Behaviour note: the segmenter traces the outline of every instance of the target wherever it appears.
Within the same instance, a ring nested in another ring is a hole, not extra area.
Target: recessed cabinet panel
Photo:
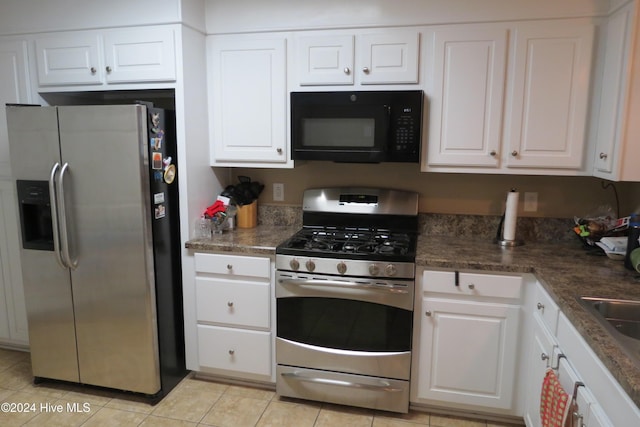
[[[422,301],[422,316],[420,340],[420,371],[417,395],[423,399],[481,406],[488,408],[511,409],[514,388],[517,339],[519,316],[519,306],[468,301],[459,301],[426,297]]]
[[[334,36],[301,36],[296,38],[296,46],[298,73],[299,85],[340,85],[345,84],[350,85],[354,83],[354,35],[336,35]]]
[[[79,85],[102,84],[102,76],[101,69],[103,64],[100,57],[98,36],[94,33],[75,33],[72,35],[55,37],[54,36],[36,39],[36,60],[38,72],[38,82],[40,86],[53,85]]]
[[[515,50],[512,65],[513,78],[508,96],[511,102],[507,112],[507,137],[509,152],[507,159],[507,167],[533,167],[581,169],[583,163],[589,96],[591,63],[594,29],[592,24],[571,24],[556,22],[518,24],[515,31]]]
[[[418,83],[419,33],[414,31],[396,32],[376,34],[365,34],[358,37],[357,44],[358,69],[356,71],[362,84],[385,84],[408,83]]]
[[[436,30],[434,36],[434,62],[433,66],[434,90],[430,100],[431,104],[430,133],[428,152],[428,161],[429,165],[499,166],[505,72],[507,56],[507,44],[508,30],[504,28],[461,28],[453,30]]]
[[[176,62],[174,34],[172,29],[151,30],[116,31],[108,32],[104,35],[105,63],[106,80],[110,83],[117,83],[141,81],[151,82],[156,81],[172,81],[176,79],[175,66]]]
[[[210,36],[208,43],[211,85],[209,95],[211,110],[211,135],[212,140],[211,165],[227,165],[234,162],[244,162],[245,165],[262,163],[286,163],[288,158],[287,145],[287,126],[286,57],[285,53],[286,43],[284,38],[250,39],[221,36]]]

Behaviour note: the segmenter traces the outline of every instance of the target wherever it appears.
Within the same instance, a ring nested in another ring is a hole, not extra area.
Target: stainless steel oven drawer
[[[404,380],[410,380],[411,352],[364,352],[326,348],[292,341],[278,337],[276,337],[276,364],[299,366],[311,366],[318,369],[351,373],[361,375],[371,375]]]
[[[277,395],[347,405],[404,413],[408,413],[410,381],[389,379],[385,378],[357,375],[279,365],[277,366],[276,389]]]

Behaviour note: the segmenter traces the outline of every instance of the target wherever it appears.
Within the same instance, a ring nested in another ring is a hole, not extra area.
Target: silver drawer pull
[[[292,285],[312,287],[317,286],[325,288],[328,287],[332,287],[354,289],[362,289],[378,291],[383,291],[400,294],[406,294],[409,292],[407,286],[391,284],[362,283],[347,281],[312,279],[297,279],[294,278],[290,279],[278,279],[279,283],[283,285],[292,284]]]
[[[228,269],[226,270],[232,270],[233,268],[234,267],[230,264],[227,264],[226,268]]]
[[[545,353],[541,353],[541,360],[544,361],[549,360],[549,356]]]
[[[378,381],[380,385],[366,384],[347,381],[324,378],[312,377],[307,377],[294,372],[292,373],[282,373],[281,376],[303,382],[307,382],[319,384],[339,386],[372,390],[376,391],[393,392],[402,392],[403,389],[394,387],[387,382],[382,380]]]
[[[230,349],[229,351],[228,349],[228,353],[229,355],[233,355],[235,354],[235,350],[234,349]]]
[[[234,303],[232,301],[228,301],[227,304],[227,306],[231,308],[232,306],[233,308]]]
[[[426,311],[425,314],[425,316],[430,317],[432,316],[432,312],[430,311]]]
[[[471,290],[475,289],[475,285],[474,284],[470,284],[469,283],[468,288]]]
[[[540,310],[544,310],[545,307],[544,304],[543,304],[539,302],[537,304],[537,309]]]

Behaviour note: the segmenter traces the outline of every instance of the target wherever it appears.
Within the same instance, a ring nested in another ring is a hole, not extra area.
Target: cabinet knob
[[[550,357],[546,354],[545,353],[541,353],[541,360],[544,361],[548,360],[549,358]]]
[[[489,154],[491,155],[489,156],[495,157],[497,153],[495,150],[492,150]]]
[[[518,154],[519,153],[515,150],[511,152],[511,156],[514,157],[516,157]]]
[[[235,354],[235,350],[233,349],[229,349],[228,352],[229,355],[233,355]]]
[[[226,270],[230,270],[229,271],[233,269],[233,266],[231,264],[227,264],[226,268],[228,269]]]
[[[544,310],[545,307],[544,304],[540,303],[539,301],[536,306],[538,310]]]
[[[345,67],[343,71],[344,71],[344,74],[348,75],[352,72],[351,71],[349,67]]]
[[[277,148],[277,150],[276,150],[279,155],[281,155],[283,153],[283,149],[281,148]]]
[[[227,303],[228,307],[231,307],[229,308],[233,307],[234,303],[232,301],[228,301]]]
[[[370,71],[368,67],[363,67],[363,70],[362,68],[363,73],[368,74],[369,74]]]
[[[113,67],[107,66],[106,68],[106,72],[109,73],[111,73],[113,71],[112,68]]]
[[[91,74],[94,75],[96,74],[97,70],[95,67],[91,67],[90,70]]]
[[[475,289],[475,285],[474,284],[470,284],[469,283],[468,288],[471,290]]]
[[[604,160],[609,156],[605,153],[602,153],[602,151],[599,155],[599,158],[603,160]]]
[[[425,314],[427,317],[431,317],[432,316],[432,312],[430,311],[426,311]]]

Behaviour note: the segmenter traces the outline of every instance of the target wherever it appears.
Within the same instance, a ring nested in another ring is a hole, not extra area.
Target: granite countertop
[[[530,243],[514,248],[502,248],[486,239],[456,238],[440,236],[422,235],[418,239],[416,264],[423,267],[522,273],[533,273],[549,293],[562,311],[635,403],[640,407],[640,365],[628,356],[605,328],[576,301],[577,295],[611,298],[640,300],[640,274],[625,269],[621,261],[615,261],[603,256],[592,255],[584,249],[579,241],[552,243]],[[196,251],[216,251],[274,255],[276,246],[294,234],[300,228],[295,226],[261,226],[251,229],[239,229],[214,236],[211,240],[191,240],[186,243],[186,247]]]

